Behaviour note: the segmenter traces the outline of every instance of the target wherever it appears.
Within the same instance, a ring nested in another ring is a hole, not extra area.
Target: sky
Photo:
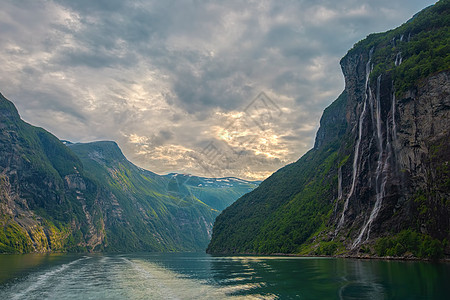
[[[385,31],[401,25],[417,12],[435,2],[427,0],[291,0],[234,1],[78,0],[0,0],[0,92],[16,105],[22,118],[29,123],[46,129],[61,139],[77,142],[113,140],[118,143],[126,157],[138,166],[160,174],[175,172],[211,177],[233,176],[248,179],[264,179],[282,166],[295,161],[312,147],[322,111],[344,90],[344,80],[338,62],[354,44],[371,33]]]

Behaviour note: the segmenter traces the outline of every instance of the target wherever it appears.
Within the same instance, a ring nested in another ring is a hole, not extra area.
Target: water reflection
[[[342,271],[343,274],[342,278],[344,283],[339,290],[339,299],[384,299],[385,294],[385,290],[376,273],[370,268],[374,266],[370,261],[352,260],[347,261],[343,260],[339,260],[340,266],[338,269]]]
[[[143,253],[135,254],[79,256],[59,255],[0,255],[0,268],[3,280],[0,284],[0,299],[183,299],[314,299],[446,299],[450,293],[450,265],[442,263],[384,261],[322,258],[270,257],[243,256],[237,257],[217,257],[204,254],[182,253],[155,254]]]
[[[63,254],[15,254],[11,255],[0,255],[0,284],[8,281],[20,276],[21,274],[26,273],[42,265],[48,265],[56,263],[62,259],[67,258],[67,255]]]
[[[269,296],[273,295],[285,299],[426,299],[447,299],[450,292],[448,281],[450,277],[450,264],[436,264],[425,262],[414,262],[340,259],[298,258],[222,257],[212,258],[212,274],[216,282],[221,285],[232,284],[234,279],[238,276],[242,278],[240,283],[253,284],[256,288],[251,292]],[[236,294],[246,294],[248,291],[240,291]]]

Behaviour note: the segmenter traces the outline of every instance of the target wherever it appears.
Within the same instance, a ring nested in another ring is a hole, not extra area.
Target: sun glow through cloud
[[[126,156],[136,164],[157,173],[182,172],[213,176],[238,176],[250,179],[262,179],[286,164],[295,161],[312,146],[321,113],[344,89],[339,60],[353,44],[370,33],[389,29],[399,25],[433,1],[378,1],[376,6],[370,1],[260,1],[241,2],[217,1],[176,2],[158,1],[71,1],[67,0],[25,1],[3,1],[0,13],[0,92],[16,104],[22,117],[32,124],[43,127],[62,139],[84,142],[104,139],[117,141]],[[208,146],[216,143],[231,153],[223,165],[202,156]],[[277,106],[271,115],[257,107],[249,114],[248,107],[262,91]],[[265,128],[260,125],[256,120],[264,120]]]

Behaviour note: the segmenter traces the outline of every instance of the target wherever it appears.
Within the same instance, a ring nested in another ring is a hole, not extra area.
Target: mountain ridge
[[[313,148],[296,162],[281,169],[260,184],[258,188],[242,197],[218,216],[213,229],[213,235],[207,253],[250,253],[259,254],[286,253],[312,255],[409,256],[425,258],[449,255],[450,225],[450,195],[448,163],[449,153],[449,87],[448,80],[450,65],[449,47],[450,1],[440,1],[433,6],[418,13],[413,19],[396,29],[383,33],[373,34],[356,44],[340,62],[345,79],[345,91],[324,111]]]
[[[22,120],[14,104],[0,94],[0,253],[57,252],[190,251],[204,250],[210,239],[212,224],[221,207],[214,207],[214,186],[195,196],[190,190],[169,190],[170,179],[138,167],[126,159],[115,141],[102,141],[87,143],[74,143],[63,141],[41,128],[30,125]],[[230,189],[220,200],[229,203],[257,185],[248,183],[244,188],[237,190]],[[212,206],[204,204],[210,200]]]

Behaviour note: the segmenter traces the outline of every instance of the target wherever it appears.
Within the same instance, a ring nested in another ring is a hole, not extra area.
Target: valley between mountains
[[[116,143],[107,141],[84,143],[62,142],[44,129],[32,126],[22,121],[16,109],[12,103],[0,95],[0,225],[0,252],[13,253],[44,252],[89,252],[182,251],[204,251],[210,239],[214,220],[223,208],[229,205],[242,195],[254,189],[259,183],[232,178],[208,178],[179,174],[159,175],[138,167],[127,160]]]
[[[262,182],[242,180],[237,178],[208,178],[176,173],[160,175],[138,167],[126,159],[118,145],[112,141],[77,143],[62,141],[44,129],[33,126],[23,121],[13,103],[0,94],[0,253],[58,252],[148,252],[203,251],[213,254],[278,254],[438,259],[450,256],[450,1],[442,0],[420,12],[400,27],[383,33],[372,34],[354,45],[340,62],[345,81],[345,89],[323,113],[313,148],[297,161],[282,168]]]
[[[228,208],[216,219],[212,240],[208,248],[209,253],[232,254],[243,253],[260,254],[283,253],[311,255],[335,255],[437,258],[450,255],[450,83],[450,1],[439,1],[433,6],[426,8],[400,27],[384,33],[372,34],[355,45],[340,62],[345,79],[345,90],[323,113],[313,148],[297,161],[277,171],[252,192],[245,195]]]

